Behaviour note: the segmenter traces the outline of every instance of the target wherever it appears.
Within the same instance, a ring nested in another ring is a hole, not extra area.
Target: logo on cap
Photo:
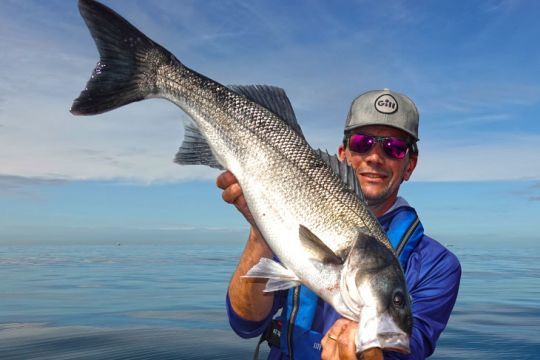
[[[375,106],[376,110],[384,114],[391,114],[397,111],[398,109],[398,104],[396,100],[392,95],[388,94],[384,94],[380,96],[375,100]]]

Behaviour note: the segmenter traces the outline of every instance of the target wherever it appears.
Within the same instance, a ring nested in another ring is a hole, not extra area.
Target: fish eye
[[[404,306],[405,302],[404,294],[400,291],[396,291],[393,296],[392,301],[394,306],[400,308],[401,308]]]

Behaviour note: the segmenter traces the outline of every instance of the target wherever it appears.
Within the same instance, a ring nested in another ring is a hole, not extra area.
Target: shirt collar
[[[402,197],[398,196],[396,200],[392,206],[383,214],[383,216],[400,207],[402,207],[406,206],[410,207],[409,203]]]

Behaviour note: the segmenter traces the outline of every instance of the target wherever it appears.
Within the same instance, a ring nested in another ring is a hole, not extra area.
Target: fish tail
[[[75,115],[88,115],[99,114],[148,97],[157,94],[158,90],[156,83],[156,62],[163,63],[177,61],[171,53],[151,40],[122,17],[111,9],[93,0],[79,0],[79,10],[93,37],[100,55],[100,60],[96,66],[85,88],[73,103],[70,111]]]

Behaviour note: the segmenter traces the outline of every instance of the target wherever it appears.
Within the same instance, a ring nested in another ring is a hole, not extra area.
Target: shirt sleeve
[[[410,342],[410,354],[401,354],[394,352],[385,352],[385,359],[424,359],[434,353],[437,340],[446,326],[455,303],[457,297],[461,275],[461,267],[456,256],[432,239],[425,237],[422,241],[426,240],[420,250],[414,252],[409,260],[406,273],[407,282],[412,300],[413,330]]]
[[[274,298],[272,309],[266,318],[259,321],[246,320],[240,316],[234,311],[230,302],[229,293],[226,296],[226,307],[230,326],[237,335],[243,338],[253,338],[261,335],[268,326],[278,309],[283,306],[283,292],[276,292]]]

